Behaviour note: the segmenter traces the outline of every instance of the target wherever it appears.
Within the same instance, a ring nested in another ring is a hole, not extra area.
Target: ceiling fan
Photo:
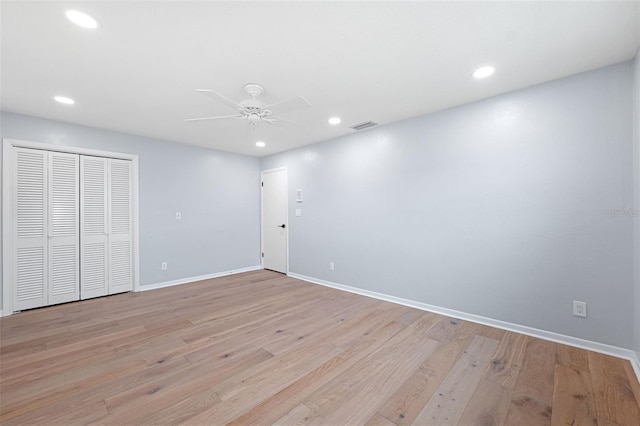
[[[309,108],[311,105],[304,97],[300,96],[269,105],[256,98],[263,93],[264,89],[260,84],[250,83],[244,86],[244,89],[250,97],[237,103],[218,93],[209,89],[196,89],[196,91],[205,95],[216,101],[228,106],[238,112],[232,115],[184,119],[188,122],[223,119],[246,119],[251,129],[255,130],[260,122],[264,122],[275,125],[278,124],[289,124],[298,125],[300,124],[275,116],[277,114],[282,114],[301,109]]]

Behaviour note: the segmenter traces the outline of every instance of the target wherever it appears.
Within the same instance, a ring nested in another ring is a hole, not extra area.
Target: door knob
[[[276,226],[284,229],[286,226],[287,225],[283,224],[278,226]]]

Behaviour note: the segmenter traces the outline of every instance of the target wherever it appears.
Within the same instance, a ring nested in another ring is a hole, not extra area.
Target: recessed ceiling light
[[[477,69],[473,72],[472,76],[477,79],[480,79],[485,78],[493,74],[495,70],[494,67],[490,66],[484,66],[482,67]]]
[[[72,99],[67,97],[61,96],[55,96],[54,99],[55,100],[60,103],[70,105],[74,104],[76,102]]]
[[[328,120],[329,124],[334,125],[340,124],[341,120],[339,117],[333,117]]]
[[[266,143],[262,141],[257,141],[256,144],[257,147],[265,147],[266,145]]]
[[[92,17],[86,13],[75,10],[68,10],[66,13],[66,17],[73,23],[81,27],[89,29],[97,29],[98,25],[97,21]]]

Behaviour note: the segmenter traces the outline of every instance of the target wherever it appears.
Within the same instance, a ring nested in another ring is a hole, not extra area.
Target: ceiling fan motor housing
[[[266,105],[266,103],[262,101],[255,99],[249,99],[241,101],[238,104],[244,108],[248,110],[254,109],[258,110],[264,108]]]
[[[258,96],[264,92],[264,88],[261,85],[253,83],[249,83],[244,86],[244,90],[253,98],[254,98]]]

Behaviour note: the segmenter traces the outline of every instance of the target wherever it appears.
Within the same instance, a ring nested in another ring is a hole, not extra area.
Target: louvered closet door
[[[132,216],[131,161],[112,159],[109,163],[109,222],[110,226],[109,235],[109,294],[131,291],[133,289],[132,274]]]
[[[49,242],[48,247],[48,301],[49,305],[67,302],[79,299],[79,156],[75,154],[49,152],[48,204],[49,208],[48,237]]]
[[[21,310],[43,306],[47,305],[47,197],[47,152],[33,149],[15,148],[14,152],[13,201],[13,223],[15,249],[13,256],[14,310]]]
[[[80,291],[80,298],[84,299],[107,295],[109,290],[108,263],[108,225],[107,220],[108,198],[108,159],[96,157],[80,156],[80,190],[81,194],[80,205],[81,261],[80,278],[81,282]]]

